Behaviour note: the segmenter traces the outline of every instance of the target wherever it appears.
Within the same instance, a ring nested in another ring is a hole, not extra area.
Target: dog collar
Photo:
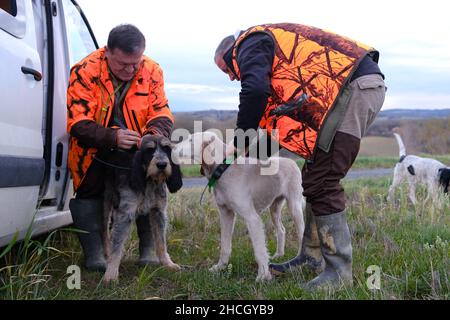
[[[217,182],[226,170],[232,163],[234,160],[234,158],[225,158],[222,164],[219,164],[215,169],[212,174],[210,179],[209,180],[207,185],[209,189],[209,193],[216,186]]]

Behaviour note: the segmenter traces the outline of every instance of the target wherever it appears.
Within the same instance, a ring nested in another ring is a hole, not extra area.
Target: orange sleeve
[[[146,124],[155,119],[160,117],[164,117],[169,118],[173,123],[174,118],[170,110],[164,89],[164,83],[163,72],[159,65],[155,64],[153,70],[151,74],[151,84],[149,98],[149,103],[150,109],[148,113]]]
[[[82,120],[90,120],[95,121],[95,115],[97,111],[97,104],[94,92],[90,85],[89,77],[83,66],[79,64],[74,66],[71,70],[69,85],[67,92],[67,132],[70,134],[71,129],[74,124]]]

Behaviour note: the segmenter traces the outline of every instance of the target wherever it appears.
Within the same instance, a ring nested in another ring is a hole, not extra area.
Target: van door
[[[56,205],[61,211],[67,201],[66,195],[71,196],[68,188],[70,183],[67,164],[68,148],[66,95],[70,73],[70,67],[75,63],[97,49],[96,39],[76,2],[71,0],[64,0],[54,1],[46,0],[46,7],[52,12],[47,14],[47,21],[46,26],[49,41],[47,50],[49,58],[49,74],[53,72],[48,82],[47,103],[45,120],[46,126],[45,133],[44,156],[46,163],[45,177],[41,189],[42,204],[49,207]]]
[[[43,157],[42,122],[44,97],[43,96],[42,66],[36,43],[35,23],[32,13],[32,2],[28,0],[0,0],[0,113],[0,243],[30,224],[38,203],[39,189],[43,179],[45,164]]]
[[[19,239],[23,238],[34,217],[33,234],[37,235],[71,223],[71,219],[68,205],[72,192],[67,165],[68,137],[66,130],[66,95],[71,65],[98,48],[94,35],[84,15],[75,0],[0,0],[0,110],[2,114],[0,118],[0,246],[5,245],[19,230]]]

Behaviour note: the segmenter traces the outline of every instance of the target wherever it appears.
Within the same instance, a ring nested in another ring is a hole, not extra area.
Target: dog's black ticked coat
[[[105,251],[108,258],[108,265],[104,277],[105,282],[118,279],[118,271],[125,243],[128,238],[132,221],[137,217],[147,224],[148,232],[139,232],[140,249],[142,243],[146,243],[156,248],[156,255],[159,263],[169,268],[179,270],[179,266],[173,262],[167,252],[166,239],[167,207],[167,188],[172,193],[178,191],[182,186],[182,178],[179,166],[173,163],[171,159],[171,141],[164,137],[147,135],[142,138],[140,149],[135,154],[127,152],[119,151],[110,154],[108,163],[118,163],[122,166],[128,164],[130,171],[123,168],[110,168],[107,177],[105,184]],[[144,252],[140,250],[141,254],[140,261],[146,261],[147,257],[143,257]]]
[[[388,192],[387,201],[393,201],[395,191],[403,182],[407,182],[409,191],[408,196],[413,205],[417,203],[416,194],[416,188],[420,183],[426,187],[427,196],[423,201],[425,202],[431,198],[433,202],[439,206],[441,205],[441,201],[439,198],[439,194],[448,192],[450,176],[450,168],[439,161],[431,158],[425,158],[413,155],[406,155],[406,149],[400,134],[394,133],[396,139],[399,146],[399,153],[400,159],[394,169],[393,180]]]
[[[439,170],[439,182],[444,191],[444,193],[448,193],[449,192],[450,178],[450,168],[442,168],[440,169]]]

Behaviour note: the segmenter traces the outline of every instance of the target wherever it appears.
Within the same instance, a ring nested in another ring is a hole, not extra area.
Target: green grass
[[[51,277],[50,265],[57,259],[61,257],[64,253],[58,249],[52,246],[53,238],[58,231],[55,231],[46,236],[42,236],[35,239],[31,238],[32,232],[31,223],[22,242],[16,242],[18,234],[16,234],[10,244],[0,251],[0,300],[4,299],[17,300],[41,299],[45,297],[46,293],[47,284]]]
[[[393,168],[400,158],[397,156],[379,156],[375,157],[371,156],[358,156],[352,168],[355,169],[361,169],[384,168]],[[440,161],[445,164],[450,164],[450,155],[437,155],[419,154],[419,156],[427,158],[432,158]]]
[[[248,234],[241,218],[237,218],[233,241],[233,250],[228,270],[214,275],[207,270],[218,260],[220,232],[219,216],[211,194],[207,193],[203,205],[199,204],[201,189],[187,189],[170,196],[168,240],[169,253],[174,261],[184,266],[181,272],[173,272],[157,266],[142,268],[136,266],[138,243],[135,230],[127,246],[120,271],[120,283],[108,287],[101,284],[101,274],[88,272],[82,269],[81,290],[68,290],[66,284],[68,276],[66,272],[68,265],[82,265],[80,249],[74,233],[64,231],[59,233],[47,246],[64,253],[55,259],[48,260],[41,275],[45,275],[37,293],[29,296],[3,292],[3,298],[68,299],[269,299],[450,299],[449,269],[450,231],[450,205],[447,197],[444,207],[439,209],[429,204],[414,206],[408,203],[405,191],[398,191],[396,204],[388,204],[384,201],[390,181],[389,177],[344,182],[348,198],[348,220],[352,234],[354,287],[332,293],[321,292],[309,293],[302,290],[299,284],[313,277],[311,273],[300,270],[267,283],[255,283],[257,268]],[[287,234],[286,259],[295,255],[297,250],[294,227],[286,211],[283,216]],[[371,265],[377,265],[382,269],[381,290],[372,291],[367,288],[367,268]],[[263,215],[270,254],[275,251],[276,244],[274,230],[267,213]]]
[[[192,177],[199,177],[201,176],[200,171],[200,165],[184,165],[180,167],[183,175],[183,177],[187,178]]]
[[[386,156],[380,157],[358,156],[354,163],[352,167],[352,169],[363,169],[384,168],[393,168],[398,161],[398,157]]]

